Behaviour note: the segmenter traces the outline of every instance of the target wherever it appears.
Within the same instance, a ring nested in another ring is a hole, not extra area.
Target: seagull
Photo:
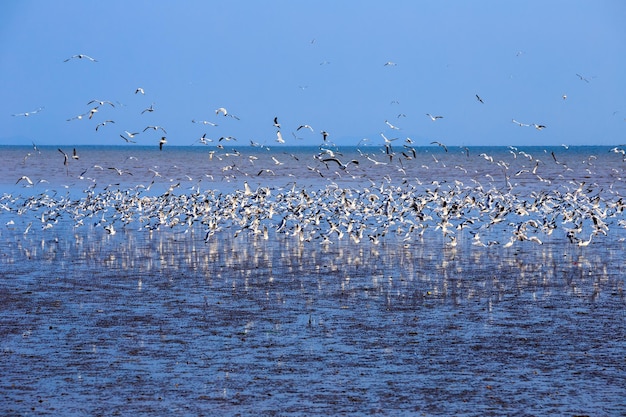
[[[41,107],[31,112],[27,112],[15,114],[11,115],[13,116],[22,116],[27,117],[35,114],[38,113],[44,109],[44,107]]]
[[[135,137],[133,136],[140,134],[138,133],[131,133],[127,131],[124,132],[127,134],[128,138],[123,135],[120,134],[120,138],[121,137],[127,142],[131,143],[135,143],[137,142],[130,140]]]
[[[279,122],[278,121],[277,117],[275,117],[274,120],[273,125],[279,129],[281,128],[281,126]]]
[[[239,118],[229,113],[228,112],[225,107],[221,107],[217,109],[216,110],[215,112],[218,116],[220,113],[224,116],[228,116],[236,119],[239,120]]]
[[[327,140],[328,135],[329,137],[329,133],[325,131],[321,131],[321,133],[323,137],[324,142],[328,141]]]
[[[159,126],[148,126],[142,131],[144,132],[149,129],[152,129],[156,131],[158,130],[162,130],[163,132],[163,133],[167,134],[167,133],[163,127]]]
[[[30,178],[24,175],[19,178],[16,183],[17,184],[21,181],[23,180],[27,182],[30,187],[31,185],[32,187],[33,183],[30,179]]]
[[[443,144],[437,141],[432,141],[431,144],[435,144],[443,148],[445,152],[449,152],[448,151],[447,147]]]
[[[514,123],[521,127],[527,127],[531,125],[528,124],[524,124],[526,123],[519,122],[514,119],[512,119],[512,123]]]
[[[93,108],[89,111],[89,115],[88,118],[91,119],[92,119],[93,115],[98,112],[98,106],[97,106]]]
[[[283,144],[285,143],[285,142],[280,131],[281,130],[277,131],[277,137],[276,142]]]
[[[64,165],[67,166],[68,164],[68,156],[64,151],[59,148],[58,147],[58,151],[64,155]]]
[[[74,147],[73,150],[72,159],[78,160],[79,159],[79,155],[78,155],[76,150]]]
[[[432,121],[436,121],[437,119],[441,119],[444,117],[442,116],[433,116],[429,113],[426,114]]]
[[[153,108],[154,103],[152,103],[149,107],[144,109],[141,113],[142,114],[144,114],[146,112],[153,112],[154,110],[154,106]]]
[[[576,72],[577,77],[581,80],[586,82],[589,83],[589,80],[581,75],[577,73]]]
[[[384,66],[396,66],[397,64],[395,62],[389,61],[385,63]]]
[[[139,87],[135,90],[135,94],[141,93],[143,96],[145,93],[145,92],[143,88]]]
[[[163,145],[167,143],[166,137],[164,136],[160,139],[159,144],[159,149],[161,150],[163,149]]]
[[[67,62],[71,60],[72,59],[86,59],[92,62],[97,62],[97,60],[87,55],[83,54],[76,54],[78,55],[73,55],[73,56],[64,60],[64,62]]]
[[[303,128],[309,129],[312,133],[314,130],[310,125],[306,124],[303,125],[300,125],[296,130],[298,131]]]
[[[385,123],[389,126],[388,127],[395,130],[400,130],[400,128],[391,124],[391,123],[386,120],[385,119]]]
[[[344,164],[339,159],[332,157],[330,158],[321,159],[323,160],[321,161],[325,163],[330,162],[336,162],[339,166],[341,169],[345,170],[350,163],[357,165],[359,164],[359,161],[357,160],[351,160]]]
[[[112,107],[116,107],[115,106],[112,102],[104,100],[98,100],[94,99],[87,103],[87,105],[89,105],[93,103],[97,103],[99,106],[103,106],[104,104],[108,104],[112,106]]]
[[[83,114],[82,114],[72,117],[68,119],[66,119],[66,121],[79,120],[83,120],[81,119],[91,113],[85,113]]]
[[[218,124],[208,121],[204,120],[202,121],[197,121],[194,119],[192,119],[192,123],[200,123],[206,125],[210,125],[214,127],[219,125]]]
[[[484,102],[481,97],[477,94],[475,95],[477,99],[480,103],[484,104]]]
[[[537,130],[541,130],[547,127],[545,125],[533,124],[533,125]]]
[[[117,174],[121,176],[122,175],[125,173],[131,175],[132,175],[132,173],[128,171],[124,171],[118,168],[114,167],[108,167],[108,169],[116,171]]]
[[[208,145],[208,142],[212,142],[213,140],[209,138],[206,137],[206,133],[205,133],[195,142],[199,142],[205,145]]]

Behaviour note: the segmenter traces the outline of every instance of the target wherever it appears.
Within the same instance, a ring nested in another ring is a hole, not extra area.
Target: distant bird
[[[225,107],[221,107],[217,109],[216,109],[215,113],[219,115],[220,113],[224,116],[228,116],[233,118],[237,120],[239,120],[240,119],[236,116],[229,113],[228,112]]]
[[[214,126],[218,126],[218,124],[208,121],[205,120],[199,121],[194,120],[196,119],[192,119],[192,123],[198,123],[206,125],[210,125],[216,127]]]
[[[140,133],[131,133],[127,131],[125,131],[125,132],[128,137],[125,136],[120,134],[120,137],[124,139],[126,142],[131,143],[137,143],[131,139],[135,137],[134,136],[138,135]]]
[[[444,117],[442,116],[434,116],[429,113],[425,114],[433,121],[436,121],[437,119],[441,119]]]
[[[329,135],[329,133],[325,131],[321,131],[321,133],[323,137],[323,141],[326,142]]]
[[[431,144],[435,144],[443,148],[445,152],[449,152],[448,151],[447,147],[443,144],[437,141],[432,141]]]
[[[88,118],[91,119],[92,119],[93,115],[98,112],[98,108],[97,106],[93,108],[89,111],[89,115]]]
[[[547,127],[544,125],[537,124],[533,124],[533,125],[537,130],[541,130]]]
[[[565,94],[563,94],[562,97],[563,100],[566,100],[567,99],[567,95]]]
[[[79,155],[78,155],[76,150],[74,147],[73,150],[72,159],[78,160],[79,159]]]
[[[92,62],[97,62],[97,60],[87,55],[83,54],[76,54],[78,55],[74,55],[69,58],[65,59],[64,62],[67,62],[71,60],[72,59],[86,59]]]
[[[206,137],[206,133],[205,133],[195,142],[199,142],[205,145],[208,145],[208,142],[212,142],[213,140],[209,138]]]
[[[159,126],[146,126],[143,131],[144,132],[149,129],[153,129],[155,131],[159,130],[163,131],[163,133],[167,134],[167,133],[163,127]]]
[[[275,117],[274,120],[273,125],[279,129],[281,128],[281,126],[279,122],[278,121],[277,117]]]
[[[143,96],[145,93],[145,92],[143,88],[139,87],[135,90],[135,94],[141,93]]]
[[[484,102],[481,97],[477,94],[475,95],[477,100],[481,103],[484,104]]]
[[[64,165],[67,166],[69,161],[68,155],[64,151],[59,148],[58,147],[58,151],[63,154],[64,158]]]
[[[276,142],[283,144],[285,143],[285,142],[280,131],[281,130],[277,131],[277,137]]]
[[[154,103],[152,103],[149,107],[144,109],[141,113],[142,114],[144,114],[146,112],[153,112],[154,110]]]
[[[296,130],[298,131],[303,128],[309,129],[312,133],[314,130],[310,125],[306,124],[303,125],[300,125]]]
[[[115,106],[112,102],[104,100],[95,100],[95,99],[90,101],[86,104],[89,105],[95,103],[96,103],[100,106],[103,106],[104,104],[108,104],[113,107],[115,107]]]
[[[166,137],[164,136],[160,139],[159,144],[159,149],[161,150],[163,149],[163,145],[167,143]]]
[[[90,114],[91,113],[83,113],[85,114],[80,114],[76,116],[72,117],[68,119],[65,120],[67,121],[78,120],[82,120],[83,118],[84,117]]]
[[[111,120],[106,120],[96,125],[95,131],[96,130],[97,132],[99,128],[106,125],[106,124],[111,123],[115,123],[115,121]]]
[[[13,116],[22,116],[27,117],[38,113],[44,109],[44,107],[41,107],[31,112],[27,112],[15,114],[11,115]]]
[[[398,65],[396,63],[391,61],[387,61],[384,65],[385,66],[394,66]]]
[[[32,187],[33,183],[30,179],[30,178],[24,175],[19,178],[16,183],[17,184],[21,181],[23,180],[27,182],[30,187],[31,185]]]
[[[386,120],[385,121],[385,125],[386,123],[388,127],[395,130],[400,130],[400,128],[391,124],[391,123]]]
[[[588,83],[589,83],[589,80],[581,75],[577,73],[578,74],[576,74],[579,79]]]
[[[514,123],[521,127],[527,127],[531,125],[527,124],[526,124],[518,121],[514,119],[512,119],[512,123]]]

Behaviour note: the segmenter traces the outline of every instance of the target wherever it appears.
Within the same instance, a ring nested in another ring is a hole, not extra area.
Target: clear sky
[[[435,140],[450,145],[616,145],[626,142],[626,2],[620,0],[506,1],[287,1],[89,1],[65,0],[61,2],[24,0],[0,2],[0,144],[126,144],[119,134],[141,132],[133,139],[140,145],[157,145],[162,133],[145,127],[158,125],[166,129],[168,145],[190,145],[206,133],[206,138],[235,137],[231,145],[246,146],[252,141],[278,147],[274,117],[278,117],[285,145],[319,145],[322,141],[321,130],[329,132],[328,139],[339,145],[355,145],[366,137],[372,145],[383,143],[381,133],[389,138],[412,139],[415,145],[426,145]],[[114,102],[115,108],[105,103],[88,119],[94,100]],[[221,106],[240,120],[215,113]],[[82,53],[98,60],[78,59],[63,60]],[[115,120],[95,130],[96,125],[106,120]],[[308,123],[315,131],[296,128]],[[191,122],[206,120],[219,126]],[[30,116],[18,115],[44,108]],[[427,114],[444,117],[433,121]],[[538,131],[531,124],[546,125]],[[146,94],[134,94],[139,86]],[[152,105],[154,111],[141,112]],[[529,126],[518,126],[511,119]]]

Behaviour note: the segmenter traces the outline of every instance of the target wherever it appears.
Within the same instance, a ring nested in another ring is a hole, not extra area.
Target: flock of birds
[[[258,151],[248,154],[232,149],[207,154],[210,165],[201,179],[187,174],[166,176],[156,166],[137,168],[133,171],[116,167],[90,166],[78,175],[68,174],[87,184],[77,197],[76,192],[60,193],[56,191],[27,195],[4,194],[0,199],[0,208],[9,229],[30,233],[38,223],[42,230],[49,230],[61,223],[70,224],[74,230],[101,228],[112,236],[120,230],[154,232],[179,229],[185,233],[201,231],[205,240],[220,239],[220,233],[230,233],[233,237],[266,239],[283,235],[301,242],[316,242],[327,245],[342,241],[377,245],[389,238],[406,245],[419,244],[430,235],[441,238],[444,245],[454,247],[462,240],[477,246],[512,246],[520,241],[541,244],[555,232],[575,245],[588,246],[596,236],[607,236],[611,227],[626,229],[623,213],[626,203],[619,191],[623,189],[623,148],[612,149],[621,156],[612,157],[617,166],[608,173],[615,179],[608,188],[570,173],[574,170],[552,151],[543,159],[513,147],[508,148],[508,159],[499,159],[502,155],[474,154],[468,149],[432,151],[405,146],[397,153],[392,146],[358,148],[346,159],[341,149],[322,145],[314,152],[294,154]],[[202,187],[202,181],[214,180],[235,184],[230,191]],[[98,186],[106,171],[128,178],[124,185],[119,182]],[[41,183],[22,174],[16,182],[34,190]],[[80,159],[76,150],[70,155],[60,149],[65,167]],[[585,177],[592,178],[595,158],[592,154],[585,162]],[[318,187],[306,186],[303,177],[318,178]],[[138,184],[134,178],[151,178],[151,183]],[[270,162],[275,170],[266,167]]]
[[[108,170],[118,175],[133,175],[132,171],[117,167],[87,166],[76,178],[89,182],[79,198],[73,194],[43,193],[28,196],[5,194],[0,198],[0,212],[9,217],[5,227],[16,231],[20,218],[37,215],[21,232],[27,235],[39,221],[42,230],[49,230],[65,218],[76,229],[83,227],[102,228],[113,236],[119,229],[155,231],[182,228],[187,232],[202,228],[205,240],[214,239],[217,233],[229,230],[234,237],[253,236],[268,240],[272,234],[289,236],[301,242],[319,242],[326,245],[345,239],[357,244],[363,241],[377,244],[394,235],[405,245],[421,241],[428,232],[438,233],[446,246],[456,246],[460,236],[470,235],[473,246],[509,246],[525,241],[540,244],[556,230],[564,231],[562,236],[578,246],[588,246],[595,236],[608,234],[610,225],[626,228],[622,214],[626,205],[619,189],[623,168],[613,168],[617,186],[604,187],[568,174],[573,170],[552,152],[547,162],[514,147],[509,147],[510,159],[506,161],[484,153],[472,155],[469,148],[461,148],[465,159],[478,158],[491,168],[487,173],[479,174],[475,163],[448,165],[449,148],[441,142],[431,141],[442,151],[424,154],[409,137],[397,144],[398,138],[389,138],[382,133],[383,147],[357,146],[356,153],[347,159],[329,139],[330,134],[322,129],[320,146],[304,162],[292,153],[285,185],[266,186],[263,178],[284,165],[279,151],[271,154],[272,167],[254,165],[260,159],[257,153],[246,154],[225,145],[237,138],[222,135],[208,154],[208,161],[222,161],[217,174],[205,174],[206,178],[221,174],[222,180],[238,181],[241,186],[230,192],[201,188],[201,181],[184,192],[180,179],[167,178],[165,192],[156,194],[150,190],[160,175],[155,167],[145,167],[143,174],[153,175],[151,184],[134,184],[125,188],[112,183],[102,189],[97,186],[96,172]],[[140,131],[125,130],[120,136],[126,143],[136,143],[136,136],[149,130],[163,133],[157,145],[161,151],[167,143],[166,129],[158,125],[148,125]],[[116,107],[112,101],[92,100],[87,103],[91,109],[67,120],[93,119],[103,106]],[[326,185],[317,189],[298,184],[298,169],[307,174],[324,178]],[[452,178],[420,181],[418,171],[426,172],[432,168],[446,170]],[[59,148],[66,173],[70,176],[70,164],[81,159],[76,149],[70,154]],[[16,183],[33,189],[46,179],[34,181],[26,175],[20,175]],[[286,143],[279,120],[275,116],[276,143]],[[223,107],[215,109],[216,116],[240,119]],[[88,55],[78,54],[64,60],[98,61]],[[544,124],[524,123],[512,119],[517,126],[545,129]],[[207,145],[214,140],[205,133],[193,143]],[[32,152],[23,157],[23,165],[30,163],[29,158],[40,152],[34,143]],[[95,124],[96,131],[116,121],[108,119]],[[298,125],[293,135],[302,130],[315,131],[309,124]],[[216,122],[193,119],[193,123],[216,126]],[[40,109],[13,115],[27,117],[44,110]],[[611,151],[621,154],[623,163],[626,151],[620,146]],[[268,146],[250,141],[252,147],[270,150]],[[153,102],[140,113],[152,113],[155,109]],[[444,117],[426,113],[433,123]],[[386,127],[395,131],[399,128],[385,119]],[[586,170],[591,174],[592,161],[590,157]],[[549,163],[550,179],[543,173]],[[517,179],[535,187],[520,186]],[[476,100],[482,104],[484,99],[476,94]],[[141,87],[134,94],[146,94]],[[252,181],[258,182],[258,187],[250,187]]]

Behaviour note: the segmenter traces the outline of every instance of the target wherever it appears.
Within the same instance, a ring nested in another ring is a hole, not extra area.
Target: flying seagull
[[[432,143],[431,141],[431,144],[435,144],[443,148],[445,152],[449,152],[448,151],[447,147],[443,144],[437,141],[433,141]]]
[[[11,115],[13,116],[22,116],[27,117],[35,114],[43,110],[45,108],[41,107],[31,112],[27,112],[15,114]]]
[[[475,95],[477,99],[480,103],[484,104],[484,102],[481,97],[477,94]]]
[[[167,143],[166,137],[164,136],[160,139],[159,144],[159,149],[161,150],[163,149],[163,145]]]
[[[92,62],[97,62],[97,60],[87,55],[83,54],[76,54],[78,55],[74,55],[69,58],[65,59],[64,62],[67,62],[71,60],[72,59],[86,59]]]
[[[444,117],[442,116],[434,116],[429,113],[425,114],[433,121],[436,121],[437,119],[441,119]]]

